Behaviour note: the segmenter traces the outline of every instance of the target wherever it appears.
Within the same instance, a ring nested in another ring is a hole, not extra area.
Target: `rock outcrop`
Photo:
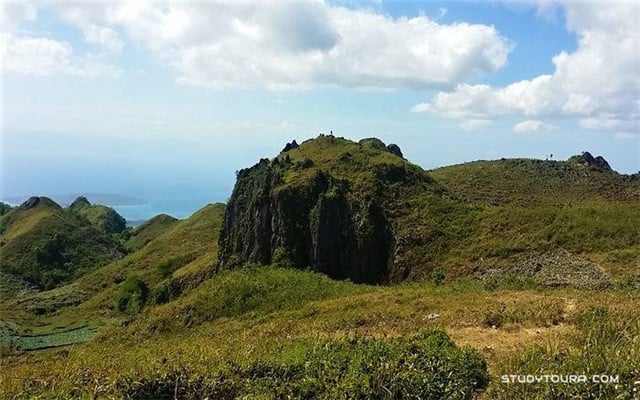
[[[407,256],[406,261],[396,256],[396,242],[400,234],[399,209],[392,204],[402,198],[408,198],[403,193],[431,193],[435,197],[441,195],[432,193],[435,183],[419,168],[396,156],[378,139],[367,139],[358,143],[331,136],[322,136],[304,143],[294,149],[290,147],[273,160],[263,159],[253,167],[239,171],[236,184],[227,207],[219,240],[219,268],[233,268],[246,263],[269,264],[274,263],[302,269],[309,268],[337,279],[350,279],[355,282],[378,283],[405,279],[413,266],[407,263],[415,260]]]
[[[403,154],[399,146],[395,144],[390,144],[387,146],[387,150],[391,153],[399,157],[404,158],[403,155]]]
[[[288,263],[300,269],[309,267],[337,279],[350,279],[356,282],[380,282],[384,277],[393,238],[390,225],[380,207],[370,202],[366,204],[355,204],[348,199],[346,184],[317,169],[308,184],[297,186],[285,186],[282,171],[263,160],[254,167],[241,171],[231,199],[227,207],[220,239],[220,264],[232,266],[245,262],[264,264],[277,263]]]
[[[571,161],[582,164],[588,166],[594,167],[594,168],[606,171],[611,171],[612,169],[609,164],[604,157],[600,156],[594,157],[590,152],[586,151],[580,155],[574,156],[568,160]]]
[[[33,196],[28,199],[20,205],[20,209],[25,210],[27,210],[36,207],[40,202],[40,198],[36,196]]]

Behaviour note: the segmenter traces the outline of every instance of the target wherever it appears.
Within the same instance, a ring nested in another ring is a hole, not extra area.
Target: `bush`
[[[444,271],[440,268],[439,268],[435,270],[434,270],[431,275],[431,280],[434,285],[438,286],[442,284],[445,279],[446,276]]]
[[[545,381],[528,384],[513,384],[505,383],[494,385],[488,394],[491,399],[513,399],[518,398],[535,399],[634,399],[638,397],[633,393],[634,383],[640,375],[640,339],[640,317],[613,316],[606,307],[596,307],[582,312],[577,321],[577,332],[569,338],[569,345],[563,345],[563,350],[559,351],[558,346],[553,343],[531,347],[521,355],[501,364],[497,375],[515,374],[524,375],[530,374],[535,375],[556,374],[560,375],[583,374],[587,377],[587,382],[579,384],[554,383]],[[603,374],[618,377],[619,383],[592,383],[590,376]]]
[[[131,314],[137,313],[144,307],[149,295],[149,289],[146,283],[141,278],[136,276],[137,277],[131,277],[124,282],[121,287],[116,298],[116,306],[119,311]]]
[[[431,330],[414,336],[387,341],[378,339],[355,338],[344,340],[327,340],[312,344],[301,360],[285,363],[256,361],[247,365],[230,365],[228,369],[205,377],[184,367],[151,378],[138,380],[130,376],[116,384],[125,398],[147,399],[200,398],[232,399],[241,398],[352,399],[404,399],[414,398],[437,399],[472,399],[476,392],[486,387],[489,380],[485,361],[476,350],[458,348],[442,330]]]

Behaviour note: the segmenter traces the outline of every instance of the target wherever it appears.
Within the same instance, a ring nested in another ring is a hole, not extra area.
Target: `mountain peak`
[[[56,202],[47,197],[39,196],[32,196],[21,204],[18,209],[24,210],[28,210],[34,208],[38,206],[42,206],[54,208],[58,209],[61,208]]]
[[[577,155],[570,157],[568,161],[588,166],[591,166],[601,170],[611,171],[612,169],[609,164],[604,157],[600,156],[594,157],[589,151],[584,151],[581,155]]]
[[[91,204],[86,197],[82,196],[78,196],[70,205],[69,208],[72,209],[87,207],[91,206]]]
[[[396,257],[398,246],[417,242],[414,236],[428,233],[411,231],[412,225],[407,222],[420,218],[430,218],[435,226],[443,216],[436,212],[441,207],[454,207],[464,213],[469,211],[420,168],[401,158],[401,151],[397,145],[387,145],[378,138],[367,138],[357,142],[331,135],[321,135],[294,146],[292,142],[272,161],[262,159],[252,167],[239,171],[233,193],[227,207],[219,241],[219,267],[233,268],[247,262],[263,264],[274,263],[303,269],[309,267],[333,278],[372,283],[399,281],[412,274],[418,275],[429,268],[440,248],[435,243],[433,251],[412,252],[403,258]],[[418,201],[421,207],[408,207],[408,199]]]

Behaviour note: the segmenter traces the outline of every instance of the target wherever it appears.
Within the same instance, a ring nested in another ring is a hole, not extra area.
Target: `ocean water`
[[[150,219],[159,214],[167,214],[176,218],[181,219],[187,218],[200,209],[208,204],[221,202],[222,203],[226,202],[229,196],[229,192],[220,190],[209,193],[184,193],[178,194],[166,193],[157,197],[145,198],[147,203],[139,205],[125,205],[111,206],[129,222],[136,222]]]

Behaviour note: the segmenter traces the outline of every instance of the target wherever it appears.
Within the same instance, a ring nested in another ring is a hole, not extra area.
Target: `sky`
[[[507,1],[406,2],[382,1],[188,2],[171,3],[140,1],[110,2],[2,2],[0,54],[2,69],[0,197],[93,192],[115,193],[143,198],[155,205],[128,217],[148,218],[150,213],[167,212],[182,218],[206,203],[229,199],[237,170],[253,165],[261,157],[274,157],[289,140],[301,141],[328,132],[355,140],[374,136],[399,145],[407,159],[427,169],[474,160],[519,157],[565,159],[584,150],[605,157],[615,170],[625,173],[640,171],[640,6],[638,2],[588,1]]]

